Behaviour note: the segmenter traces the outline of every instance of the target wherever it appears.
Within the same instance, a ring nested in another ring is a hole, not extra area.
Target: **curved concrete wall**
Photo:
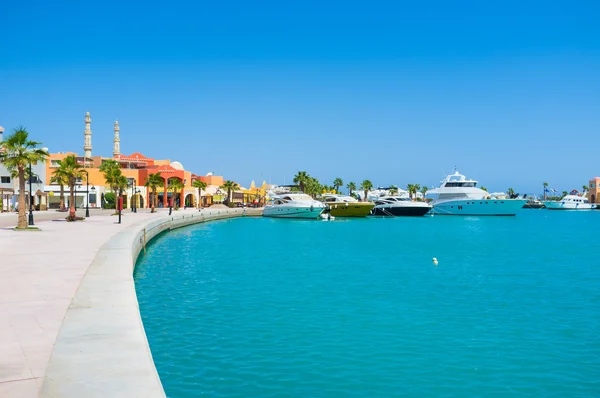
[[[42,397],[64,398],[119,397],[166,397],[152,358],[139,311],[133,278],[135,263],[140,252],[149,241],[161,232],[201,222],[246,215],[246,209],[206,209],[192,214],[174,214],[170,216],[162,216],[133,225],[116,235],[103,245],[89,267],[70,305],[60,330],[46,373],[41,392]],[[261,209],[247,209],[248,215],[261,215]]]

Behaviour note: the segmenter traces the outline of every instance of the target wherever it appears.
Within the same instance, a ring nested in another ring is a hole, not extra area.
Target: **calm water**
[[[352,220],[328,222],[248,218],[215,222],[174,231],[158,238],[138,262],[135,279],[143,320],[158,371],[168,397],[385,397],[398,396],[499,397],[510,396],[559,397],[600,397],[600,212],[552,212],[545,210],[524,210],[516,217],[436,217]],[[440,261],[437,267],[431,262],[434,256]]]

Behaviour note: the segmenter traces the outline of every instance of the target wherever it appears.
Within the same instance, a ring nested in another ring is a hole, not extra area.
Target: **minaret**
[[[120,142],[119,133],[120,129],[118,120],[116,120],[114,126],[113,153],[113,157],[116,158],[120,158]]]
[[[84,141],[84,147],[83,145],[84,152],[84,156],[88,158],[92,157],[92,132],[90,127],[91,123],[90,113],[86,112],[85,120]]]

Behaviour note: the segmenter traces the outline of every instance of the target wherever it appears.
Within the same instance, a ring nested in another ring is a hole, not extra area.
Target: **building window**
[[[11,182],[11,178],[8,176],[3,176],[1,177],[0,178],[1,179],[0,182],[3,183],[9,183]]]
[[[51,160],[50,168],[51,166],[51,168],[55,168],[60,167],[59,160]]]

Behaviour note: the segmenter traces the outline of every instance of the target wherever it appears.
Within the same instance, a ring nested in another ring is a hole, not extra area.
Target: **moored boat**
[[[598,205],[590,203],[587,198],[583,196],[573,195],[568,195],[557,201],[543,201],[544,204],[548,210],[593,210],[598,208]]]
[[[540,209],[545,208],[545,206],[543,202],[537,199],[533,198],[529,198],[522,208],[525,209]]]
[[[272,195],[269,201],[263,210],[263,217],[288,218],[317,219],[326,208],[326,206],[321,202],[315,200],[308,195],[303,193],[288,193],[280,195]]]
[[[433,214],[440,215],[486,216],[514,216],[522,208],[526,201],[525,199],[510,199],[494,197],[484,190],[477,188],[477,181],[468,179],[457,171],[453,174],[449,175],[444,179],[439,187],[428,191],[426,195],[433,198]]]
[[[390,217],[407,216],[422,216],[428,213],[433,208],[428,202],[413,201],[408,198],[393,196],[384,196],[375,200],[375,205],[371,211],[371,215],[376,216],[386,216]]]
[[[328,213],[335,217],[364,217],[368,215],[375,205],[373,202],[362,202],[350,196],[335,194],[324,194],[323,197],[324,202],[328,207]]]

